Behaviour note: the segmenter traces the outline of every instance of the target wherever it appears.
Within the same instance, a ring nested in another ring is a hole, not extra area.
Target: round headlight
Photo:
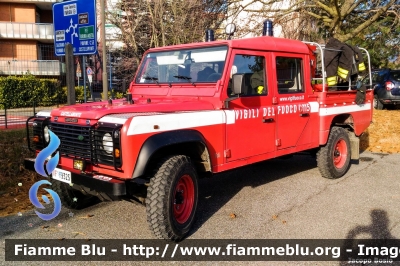
[[[102,139],[102,147],[105,152],[109,154],[111,154],[113,151],[113,144],[112,137],[110,133],[105,133]]]
[[[45,132],[43,133],[44,137],[46,143],[49,143],[50,139],[49,129],[48,126],[45,126],[43,130]]]

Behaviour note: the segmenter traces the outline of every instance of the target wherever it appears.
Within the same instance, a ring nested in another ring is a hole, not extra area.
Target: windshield
[[[178,83],[211,82],[215,82],[220,79],[225,63],[227,51],[227,46],[220,46],[218,47],[212,47],[197,49],[192,49],[178,50],[163,52],[158,52],[150,53],[145,57],[136,79],[136,83]]]

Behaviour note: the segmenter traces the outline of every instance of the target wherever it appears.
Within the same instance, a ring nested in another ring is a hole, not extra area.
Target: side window
[[[400,72],[398,71],[391,71],[391,76],[390,78],[396,81],[400,81]]]
[[[261,56],[243,55],[235,55],[233,65],[231,71],[231,76],[234,74],[244,74],[244,96],[267,95],[266,79],[265,74],[265,58]],[[230,90],[228,90],[228,94],[230,94]]]
[[[276,60],[277,77],[277,81],[278,93],[282,94],[285,93],[300,93],[304,92],[304,85],[303,62],[301,58],[277,57]]]

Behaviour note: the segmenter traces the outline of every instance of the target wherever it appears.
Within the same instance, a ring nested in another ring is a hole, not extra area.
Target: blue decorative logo
[[[46,159],[50,156],[57,150],[60,144],[60,141],[58,137],[50,130],[48,130],[50,137],[50,141],[47,147],[45,148],[38,154],[34,165],[36,172],[45,177],[49,177],[49,173],[51,173],[56,167],[58,163],[59,159],[59,154],[57,151],[56,155],[48,160],[47,164],[45,164]]]
[[[50,214],[43,214],[35,210],[35,212],[41,219],[46,220],[50,220],[54,218],[60,213],[61,209],[61,201],[57,193],[50,189],[43,188],[50,194],[54,201],[54,211]],[[45,208],[39,201],[37,197],[37,193],[40,185],[45,184],[51,185],[50,181],[45,180],[41,180],[32,185],[32,186],[29,191],[29,198],[33,205],[38,208],[43,209]],[[50,202],[47,196],[43,195],[42,194],[42,198],[46,204],[49,204]]]
[[[53,132],[49,130],[50,141],[47,147],[45,148],[38,154],[34,165],[36,172],[45,177],[49,177],[49,173],[53,172],[57,165],[59,160],[59,153],[57,152],[55,156],[50,158],[45,165],[45,163],[47,158],[51,156],[58,148],[60,144],[60,140]],[[61,201],[57,193],[50,189],[44,189],[50,194],[54,201],[54,211],[50,214],[43,214],[35,210],[36,214],[43,220],[50,220],[56,217],[60,213],[61,209]],[[43,209],[45,208],[39,201],[37,197],[37,193],[40,185],[45,184],[52,185],[49,181],[45,180],[41,180],[32,185],[29,191],[29,198],[33,205],[38,208]],[[51,203],[50,202],[47,196],[43,195],[42,196],[43,201],[47,204]]]

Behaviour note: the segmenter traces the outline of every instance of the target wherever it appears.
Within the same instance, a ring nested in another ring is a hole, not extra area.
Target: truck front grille
[[[117,169],[122,166],[122,159],[120,156],[120,152],[118,157],[114,157],[114,152],[113,148],[116,148],[121,152],[120,137],[120,130],[121,126],[115,127],[115,125],[102,125],[97,127],[91,126],[86,126],[58,123],[54,122],[50,124],[50,128],[59,138],[61,143],[59,147],[60,154],[67,157],[84,159],[89,161],[93,164],[101,164],[113,166]],[[112,138],[103,138],[106,134]]]
[[[59,138],[61,142],[59,149],[60,153],[65,156],[72,157],[76,157],[85,159],[89,160],[93,160],[92,151],[92,145],[91,145],[93,133],[93,128],[90,126],[86,126],[66,124],[56,123],[52,122],[50,128]]]

